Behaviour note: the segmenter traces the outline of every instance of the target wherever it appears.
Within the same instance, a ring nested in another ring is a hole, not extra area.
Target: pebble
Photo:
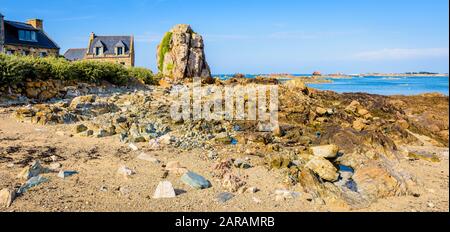
[[[12,190],[8,188],[5,188],[0,191],[0,206],[5,207],[10,207],[16,196],[15,191]]]
[[[168,198],[172,198],[176,197],[176,194],[171,182],[167,181],[161,181],[158,185],[154,193],[153,198],[155,199]]]
[[[151,155],[145,153],[141,153],[137,158],[137,159],[147,161],[155,164],[159,164],[160,162],[157,158]]]
[[[51,170],[56,170],[61,168],[62,166],[62,164],[55,162],[56,163],[51,163],[49,167],[50,167]]]
[[[252,198],[252,199],[255,203],[260,204],[262,202],[259,198],[255,197]]]
[[[127,146],[134,151],[138,151],[139,149],[135,144],[131,143]]]
[[[65,171],[61,170],[58,174],[57,177],[64,179],[67,177],[77,174],[79,173],[76,171]]]
[[[434,208],[435,207],[434,203],[430,202],[426,205],[430,208]]]
[[[231,193],[225,192],[221,193],[217,196],[217,201],[220,203],[225,203],[233,198],[235,196]]]
[[[275,200],[278,201],[282,201],[288,199],[292,199],[296,198],[300,196],[300,193],[296,192],[294,192],[287,190],[276,190],[275,193]]]
[[[118,174],[120,174],[126,176],[130,176],[135,174],[135,171],[132,170],[125,166],[121,166],[118,170]]]
[[[252,166],[244,160],[240,159],[236,159],[234,162],[234,166],[238,168],[247,169],[251,168]]]

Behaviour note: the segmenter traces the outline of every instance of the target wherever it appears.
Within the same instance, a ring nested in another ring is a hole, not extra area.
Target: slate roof
[[[79,48],[77,49],[69,49],[65,52],[64,57],[68,60],[72,61],[81,60],[83,59],[87,51],[87,49],[83,48]]]
[[[54,49],[59,49],[59,46],[52,40],[49,37],[44,31],[37,29],[30,25],[25,23],[19,22],[10,21],[4,20],[5,28],[5,39],[4,44],[21,45],[26,45],[36,47]],[[28,30],[36,32],[36,36],[37,42],[31,41],[25,41],[19,40],[18,30]]]
[[[130,36],[95,36],[94,40],[93,41],[88,49],[89,53],[92,54],[94,53],[94,48],[101,44],[103,44],[104,48],[104,54],[115,54],[115,48],[118,43],[123,43],[124,46],[125,44],[124,54],[128,55],[129,53],[130,55],[130,47],[132,39],[132,37]]]

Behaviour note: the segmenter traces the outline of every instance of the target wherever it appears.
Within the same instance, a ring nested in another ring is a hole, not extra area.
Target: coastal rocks
[[[19,189],[17,192],[18,194],[22,194],[29,190],[29,189],[39,185],[41,184],[49,181],[48,179],[39,175],[40,176],[35,176],[26,181]]]
[[[328,145],[311,147],[311,150],[314,156],[325,158],[334,158],[337,156],[339,149],[340,148],[336,145],[332,144],[330,145]]]
[[[358,187],[358,191],[366,196],[371,199],[375,199],[388,197],[393,196],[400,196],[415,191],[415,182],[408,176],[398,171],[391,170],[387,168],[373,165],[368,165],[368,166],[357,169],[354,174],[352,178],[356,183]]]
[[[16,195],[15,191],[8,188],[5,188],[0,191],[0,207],[10,207],[16,196]]]
[[[204,44],[202,36],[194,32],[189,25],[184,24],[180,24],[173,27],[170,32],[167,32],[157,48],[157,58],[159,71],[165,76],[170,78],[175,81],[179,81],[188,78],[198,77],[207,78],[211,77],[210,69],[206,61],[204,50]]]
[[[171,182],[167,181],[161,181],[158,185],[154,193],[153,198],[156,199],[168,198],[172,198],[176,197],[176,194]]]
[[[339,175],[337,171],[337,170],[332,163],[324,158],[320,157],[313,157],[305,166],[313,171],[323,179],[329,181],[333,182],[337,180],[338,180]]]
[[[186,184],[196,189],[205,189],[211,187],[211,183],[203,177],[193,172],[190,171],[186,173],[181,177],[181,181]]]
[[[30,166],[26,167],[19,173],[17,177],[24,180],[28,180],[31,178],[39,175],[46,172],[46,168],[42,167],[39,161],[34,161]]]

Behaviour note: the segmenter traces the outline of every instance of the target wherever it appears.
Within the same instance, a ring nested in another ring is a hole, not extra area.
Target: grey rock
[[[205,189],[211,187],[211,183],[203,177],[193,172],[190,171],[186,173],[181,177],[181,181],[195,189]]]

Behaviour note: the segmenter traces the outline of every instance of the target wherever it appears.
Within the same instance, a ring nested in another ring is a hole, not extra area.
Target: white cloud
[[[426,48],[416,49],[394,48],[389,49],[385,49],[374,51],[370,51],[358,53],[354,55],[354,58],[368,60],[397,60],[429,58],[449,57],[449,48]]]

